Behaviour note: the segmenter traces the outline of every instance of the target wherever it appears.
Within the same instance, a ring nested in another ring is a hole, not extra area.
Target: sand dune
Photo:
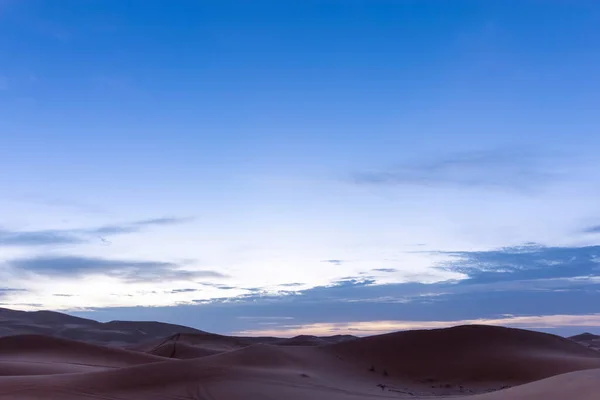
[[[279,345],[292,346],[313,346],[330,344],[343,342],[349,340],[356,339],[356,337],[349,335],[338,335],[325,337],[321,337],[309,335],[301,335],[287,339],[284,339],[276,343]]]
[[[486,326],[463,326],[446,329],[400,332],[363,338],[344,336],[321,337],[303,336],[288,339],[235,337],[207,333],[196,329],[161,323],[119,321],[104,323],[47,312],[26,313],[0,309],[0,327],[5,332],[19,327],[50,335],[31,334],[0,337],[0,399],[30,400],[37,399],[151,399],[230,400],[265,399],[366,400],[407,398],[418,399],[451,397],[476,400],[595,399],[600,388],[600,353],[568,339],[532,331]],[[127,349],[114,347],[126,336],[139,342],[131,343]],[[76,335],[79,340],[67,339],[59,335]],[[100,338],[111,346],[94,344]],[[595,339],[587,336],[574,339]]]
[[[244,337],[226,336],[204,332],[202,333],[183,333],[170,336],[162,340],[152,341],[139,345],[128,347],[131,349],[165,357],[185,359],[202,357],[240,349],[257,344],[270,344],[280,346],[320,346],[333,343],[337,343],[356,338],[348,335],[342,335],[327,337],[305,336],[298,336],[293,338],[257,337]]]
[[[358,372],[351,367],[347,370],[345,362],[317,347],[285,347],[261,344],[204,358],[154,363],[88,373],[45,376],[0,378],[0,398],[29,399],[54,398],[59,395],[63,399],[80,399],[85,394],[99,398],[138,399],[258,399],[284,396],[291,399],[340,399],[380,397],[377,378],[362,371]]]
[[[426,398],[433,394],[406,387],[403,382],[388,382],[384,390],[377,386],[381,379],[373,375],[368,375],[346,367],[344,360],[333,357],[317,348],[289,348],[264,345],[255,345],[248,348],[214,356],[182,361],[162,362],[94,372],[46,376],[0,377],[0,398],[21,399],[81,399],[85,398],[120,399],[169,399],[236,400],[273,398],[331,400],[402,398]],[[564,399],[569,394],[575,395],[577,399],[595,399],[600,369],[563,375],[494,393],[469,398],[474,400],[519,399]]]
[[[14,361],[34,363],[54,363],[77,364],[100,367],[108,367],[112,368],[151,363],[165,360],[161,357],[127,350],[108,347],[65,339],[38,335],[20,335],[0,338],[0,361]]]
[[[375,367],[376,371],[385,371],[392,376],[401,376],[436,382],[492,382],[497,381],[518,384],[577,370],[596,368],[600,368],[600,354],[564,338],[548,334],[517,329],[472,325],[442,329],[400,332],[363,338],[330,346],[328,347],[337,354],[360,363],[366,368]]]
[[[581,334],[569,337],[569,339],[587,347],[596,350],[600,351],[600,335],[595,335],[587,332]]]
[[[184,326],[153,321],[112,321],[103,324],[103,326],[110,330],[131,331],[135,331],[150,337],[156,337],[158,336],[163,337],[177,333],[201,334],[206,332],[197,329]]]
[[[161,340],[156,340],[129,347],[131,349],[165,357],[182,359],[197,358],[217,354],[247,347],[255,343],[257,341],[248,339],[227,336],[203,332],[204,333],[184,333],[172,335]]]
[[[507,399],[522,400],[563,400],[567,399],[586,400],[597,400],[600,396],[600,369],[575,372],[564,374],[497,392],[484,395],[478,395],[467,398],[470,400],[503,400]]]

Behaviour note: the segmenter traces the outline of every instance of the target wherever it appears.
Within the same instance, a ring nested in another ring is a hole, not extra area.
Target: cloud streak
[[[143,220],[124,224],[113,225],[109,225],[78,231],[86,235],[112,235],[132,233],[138,232],[142,230],[156,226],[165,226],[176,225],[188,222],[192,220],[191,218],[184,218],[171,217],[167,218],[159,218]]]
[[[490,150],[486,151],[475,151],[452,154],[435,160],[406,164],[402,164],[390,169],[361,172],[353,174],[353,181],[358,184],[379,185],[420,185],[424,186],[439,185],[445,185],[469,187],[497,187],[523,190],[546,183],[557,178],[555,174],[544,168],[542,159],[524,151],[512,150]]]
[[[596,226],[591,226],[583,230],[583,233],[598,234],[600,234],[600,225],[594,225]]]
[[[345,262],[343,260],[333,259],[329,260],[322,260],[323,263],[327,263],[335,265],[341,265]]]
[[[100,238],[103,242],[108,243],[102,236],[110,236],[122,234],[136,233],[149,228],[182,224],[191,221],[191,218],[183,218],[171,217],[169,218],[159,218],[136,221],[128,223],[102,226],[84,229],[58,230],[19,231],[9,230],[0,230],[0,246],[29,247],[56,245],[71,245],[89,242]]]
[[[173,294],[184,293],[196,292],[200,289],[188,288],[184,288],[186,289],[174,289],[169,292],[169,293]]]
[[[143,283],[169,281],[187,281],[202,278],[225,278],[225,274],[216,271],[206,270],[188,270],[182,269],[175,263],[169,262],[138,260],[123,260],[76,256],[43,256],[10,260],[6,263],[15,271],[20,272],[32,273],[43,276],[54,277],[65,277],[95,275],[103,275],[118,278],[128,283]]]
[[[14,231],[0,230],[0,246],[20,246],[29,247],[34,246],[57,245],[79,244],[87,241],[82,237],[72,232],[64,231],[47,230],[35,231]]]

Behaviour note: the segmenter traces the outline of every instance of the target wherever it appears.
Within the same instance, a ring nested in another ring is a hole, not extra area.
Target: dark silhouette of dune
[[[67,325],[74,324],[78,325],[95,326],[100,324],[99,322],[89,319],[82,318],[69,315],[62,313],[50,311],[34,311],[32,312],[26,312],[21,315],[34,322],[38,324],[53,325]]]
[[[573,336],[567,338],[578,342],[581,341],[595,340],[600,339],[600,335],[596,335],[587,332]]]
[[[277,343],[278,345],[295,346],[313,346],[330,344],[343,342],[357,338],[355,336],[347,335],[337,335],[333,336],[321,337],[309,335],[300,335],[287,339],[281,340]]]
[[[543,333],[518,329],[488,326],[469,325],[445,329],[423,330],[400,332],[363,338],[328,346],[329,349],[339,355],[363,364],[366,369],[371,366],[390,375],[410,377],[414,379],[432,379],[436,381],[470,382],[485,381],[501,381],[518,384],[572,371],[595,368],[600,368],[600,354],[562,337]]]
[[[153,336],[167,336],[176,333],[180,333],[201,334],[206,332],[185,326],[152,321],[110,321],[102,325],[108,329],[114,330],[137,331],[144,335]]]
[[[586,347],[596,350],[600,351],[600,335],[591,334],[586,332],[581,334],[569,337],[569,339],[574,341]]]

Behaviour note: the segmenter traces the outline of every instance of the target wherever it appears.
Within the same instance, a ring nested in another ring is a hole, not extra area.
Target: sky
[[[25,310],[51,309],[100,320],[160,320],[225,334],[278,335],[351,333],[365,335],[404,329],[433,328],[468,323],[506,325],[566,334],[600,330],[600,113],[600,2],[588,1],[284,0],[155,1],[127,0],[0,0],[0,307]]]

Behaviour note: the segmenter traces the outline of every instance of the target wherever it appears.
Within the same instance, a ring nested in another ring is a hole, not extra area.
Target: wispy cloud
[[[174,289],[169,292],[170,293],[174,294],[183,293],[197,292],[200,289],[189,288],[185,288],[183,289]]]
[[[168,218],[159,218],[137,221],[123,224],[107,225],[94,228],[80,230],[80,232],[87,235],[112,235],[128,233],[133,233],[141,231],[141,230],[155,226],[163,226],[176,225],[188,222],[192,220],[192,218],[185,218],[172,217]]]
[[[557,175],[548,168],[544,159],[528,152],[517,150],[503,150],[473,151],[453,154],[433,160],[399,165],[395,167],[383,170],[365,171],[353,174],[354,181],[359,184],[382,185],[446,185],[476,187],[482,186],[489,187],[498,187],[516,189],[529,189],[556,179]]]
[[[199,282],[197,283],[203,286],[215,288],[223,290],[227,290],[240,289],[239,287],[235,286],[228,285],[211,282]]]
[[[590,226],[584,229],[583,232],[583,233],[587,233],[596,234],[600,233],[600,225],[593,225],[595,226]]]
[[[345,261],[336,259],[332,259],[330,260],[322,260],[322,262],[327,263],[333,264],[336,265],[340,265],[344,263],[344,262]]]
[[[18,292],[25,292],[29,291],[27,289],[17,288],[0,287],[0,293]]]
[[[389,268],[379,268],[371,270],[377,272],[391,273],[398,272],[398,270],[397,269]]]
[[[12,230],[0,230],[0,246],[20,246],[24,247],[37,246],[60,245],[70,245],[88,242],[95,240],[100,240],[107,242],[103,237],[121,234],[134,233],[153,227],[157,227],[181,224],[190,221],[192,218],[181,218],[172,217],[168,218],[160,218],[137,221],[122,224],[106,225],[97,227],[78,229],[63,229],[24,231]]]
[[[6,264],[17,272],[26,272],[44,276],[57,277],[66,277],[92,275],[105,275],[117,278],[130,283],[140,283],[174,281],[185,281],[203,278],[225,278],[225,274],[216,271],[206,270],[182,270],[178,264],[170,262],[139,260],[122,260],[75,256],[44,256],[40,257],[23,258],[10,260]]]
[[[76,244],[85,242],[87,240],[81,236],[68,231],[45,230],[35,231],[18,231],[0,230],[0,246],[34,246],[55,245]]]

